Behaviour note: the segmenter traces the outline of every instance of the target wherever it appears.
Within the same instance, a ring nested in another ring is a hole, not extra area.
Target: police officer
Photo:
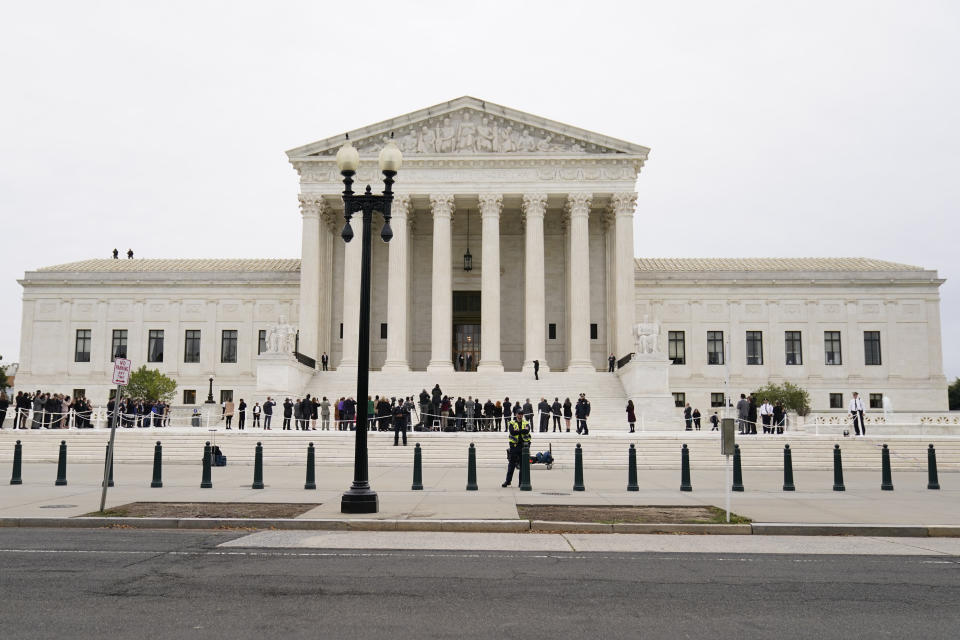
[[[396,403],[392,408],[392,415],[394,435],[394,446],[398,446],[400,433],[402,433],[403,446],[407,446],[407,418],[405,406],[402,400]]]
[[[520,464],[524,445],[529,445],[531,440],[529,423],[523,416],[521,407],[515,405],[514,412],[514,416],[508,426],[508,438],[509,448],[508,452],[509,460],[506,479],[502,486],[503,488],[511,485],[514,471]]]

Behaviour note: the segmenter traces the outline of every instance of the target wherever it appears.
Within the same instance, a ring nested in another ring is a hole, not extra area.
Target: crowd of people
[[[82,428],[92,428],[93,424],[91,418],[93,409],[90,403],[83,397],[72,398],[66,395],[44,392],[38,390],[34,393],[19,391],[11,401],[5,392],[0,393],[0,428],[3,428],[7,413],[13,411],[13,429],[56,429],[73,427]]]

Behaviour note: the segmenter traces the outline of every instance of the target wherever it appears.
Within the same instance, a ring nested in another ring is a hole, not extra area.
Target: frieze
[[[413,183],[436,182],[485,181],[510,183],[545,181],[568,182],[610,181],[635,181],[638,168],[632,165],[616,166],[567,166],[550,162],[544,166],[518,166],[502,162],[465,162],[460,163],[443,163],[447,166],[428,166],[427,162],[404,166],[401,181]],[[342,178],[335,167],[326,163],[298,162],[294,164],[300,175],[302,183],[341,184]],[[373,162],[366,166],[362,163],[354,179],[356,184],[377,184],[382,178]]]

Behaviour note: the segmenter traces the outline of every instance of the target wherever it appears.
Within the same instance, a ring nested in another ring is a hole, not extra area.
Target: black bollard
[[[202,479],[200,488],[212,488],[213,486],[211,476],[211,450],[210,443],[208,440],[205,444],[202,463]]]
[[[784,476],[783,491],[795,491],[794,479],[793,478],[792,453],[789,444],[786,444],[784,448]]]
[[[10,483],[12,485],[22,485],[22,448],[21,441],[17,440],[15,445],[14,452],[12,476]]]
[[[842,463],[841,450],[838,443],[836,444],[833,452],[834,474],[834,478],[833,491],[845,491]]]
[[[882,477],[881,490],[886,491],[893,491],[894,489],[892,482],[892,477],[888,445],[884,444],[881,451],[882,457]]]
[[[264,489],[263,478],[263,451],[261,442],[257,442],[255,450],[254,473],[254,481],[253,479],[252,489]]]
[[[930,444],[928,448],[928,481],[927,490],[940,490],[940,485],[939,484],[935,449],[933,444]]]
[[[66,471],[66,467],[67,461],[66,457],[67,451],[66,441],[62,439],[59,450],[57,474],[57,478],[55,482],[55,486],[67,486]]]
[[[524,444],[522,451],[522,455],[520,469],[520,484],[519,489],[522,491],[532,491],[530,472],[529,444]]]
[[[692,491],[690,471],[690,467],[689,452],[687,444],[683,444],[681,452],[681,462],[682,466],[681,471],[681,484],[680,491],[684,492],[688,492]]]
[[[308,444],[307,457],[306,476],[304,488],[306,490],[316,490],[315,473],[315,449],[313,443],[311,442]]]
[[[733,481],[731,489],[736,492],[744,492],[744,487],[742,477],[742,471],[741,454],[739,445],[735,443],[733,461]]]
[[[109,459],[110,466],[109,467],[108,482],[107,487],[114,487],[113,472],[113,458],[111,455],[109,442],[106,446],[105,461]],[[101,481],[101,488],[103,485],[103,481]]]
[[[636,449],[634,444],[631,444],[628,452],[628,479],[627,492],[634,492],[639,491],[638,480],[637,466]]]
[[[583,475],[583,462],[581,445],[578,443],[575,450],[575,473],[573,491],[585,491]]]
[[[413,478],[413,482],[410,490],[423,490],[422,475],[422,456],[420,443],[416,443],[414,451]]]
[[[162,449],[161,442],[157,441],[155,445],[153,467],[153,478],[150,487],[153,488],[162,488]]]
[[[476,456],[476,451],[474,443],[471,443],[468,451],[468,470],[466,490],[469,491],[474,491],[478,490],[477,479]]]

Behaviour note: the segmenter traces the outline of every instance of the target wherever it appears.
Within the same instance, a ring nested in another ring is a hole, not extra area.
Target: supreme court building
[[[814,410],[842,409],[854,389],[867,399],[891,398],[898,411],[942,411],[947,402],[940,343],[939,278],[934,270],[866,258],[664,259],[635,257],[635,221],[658,213],[637,210],[636,183],[650,149],[466,96],[349,132],[362,157],[354,187],[383,189],[376,156],[392,133],[405,158],[394,188],[391,243],[378,241],[382,218],[375,213],[372,258],[371,351],[371,390],[408,395],[435,380],[454,395],[535,395],[531,369],[538,360],[549,395],[589,391],[619,423],[627,397],[667,420],[663,407],[690,402],[702,411],[721,405],[727,376],[732,394],[786,379],[809,389]],[[343,243],[342,179],[334,158],[345,137],[341,134],[288,151],[289,161],[300,176],[301,260],[88,260],[25,273],[19,389],[84,390],[95,402],[108,394],[110,360],[119,352],[170,375],[180,383],[178,402],[201,402],[210,376],[217,390],[259,399],[267,393],[341,395],[350,391],[357,368],[361,242]],[[657,337],[653,353],[637,353],[637,335],[653,331]],[[660,249],[654,238],[640,238],[640,254],[656,254]],[[606,372],[611,353],[622,365],[615,375]],[[323,353],[328,354],[331,372],[318,371]],[[280,333],[298,336],[292,341],[275,339]],[[360,219],[354,216],[352,227],[359,238]]]

